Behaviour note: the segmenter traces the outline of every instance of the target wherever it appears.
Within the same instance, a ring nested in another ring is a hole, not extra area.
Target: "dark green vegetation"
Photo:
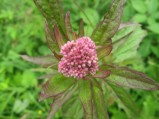
[[[34,70],[35,66],[22,60],[18,54],[27,54],[31,56],[45,55],[51,53],[47,47],[45,40],[43,26],[43,19],[39,12],[32,1],[30,0],[25,1],[17,0],[13,2],[12,0],[1,0],[0,9],[0,77],[0,119],[5,119],[9,118],[16,119],[22,118],[31,119],[45,119],[48,113],[49,106],[47,101],[41,102],[40,103],[37,101],[39,92],[41,87],[39,87],[42,81],[35,79],[45,72],[50,72],[46,70],[38,69],[40,73]],[[142,61],[134,61],[133,68],[144,72],[159,82],[159,61],[159,35],[158,31],[159,25],[159,4],[158,0],[127,0],[126,6],[124,10],[123,21],[134,21],[138,22],[142,24],[142,28],[147,31],[147,35],[144,39],[138,51],[142,58]],[[71,19],[73,24],[73,28],[77,30],[81,16],[84,20],[86,31],[89,35],[91,33],[93,28],[104,14],[107,9],[110,2],[102,0],[91,2],[91,0],[87,2],[77,2],[83,7],[79,8],[73,1],[64,0],[65,11],[70,9],[71,13]],[[129,99],[135,100],[136,105],[140,107],[141,115],[142,113],[141,119],[159,119],[159,92],[149,92],[137,90],[138,91],[131,90],[127,90],[131,95],[131,97],[123,97],[128,98],[127,103],[129,103]],[[107,99],[109,106],[108,110],[112,118],[113,119],[126,119],[127,117],[123,110],[125,107],[121,104],[119,100],[110,95]],[[62,118],[62,114],[63,110],[67,109],[67,112],[64,119],[69,115],[75,116],[71,119],[76,119],[81,118],[81,107],[75,106],[71,106],[68,110],[68,105],[77,98],[72,98],[63,108],[60,112],[56,114],[56,119]],[[87,14],[87,18],[83,13],[81,9]],[[123,90],[118,90],[119,94]],[[76,101],[78,106],[79,100]],[[87,19],[88,16],[90,20]],[[116,100],[118,103],[117,105]]]

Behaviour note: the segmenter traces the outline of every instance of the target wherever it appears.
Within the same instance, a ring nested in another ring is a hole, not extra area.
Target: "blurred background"
[[[40,91],[41,87],[40,87],[42,80],[36,80],[39,76],[48,71],[39,68],[35,69],[37,66],[32,64],[25,61],[20,58],[20,54],[26,54],[30,56],[37,56],[46,55],[51,53],[48,48],[46,44],[44,31],[43,26],[43,22],[44,20],[40,13],[35,6],[32,0],[1,0],[0,5],[0,119],[46,119],[50,107],[49,104],[50,100],[41,102],[38,102],[38,95]],[[147,31],[147,36],[143,40],[138,50],[138,54],[142,57],[142,63],[134,65],[134,68],[141,71],[146,73],[150,77],[154,79],[159,82],[159,0],[127,0],[122,20],[125,22],[131,21],[140,23],[143,29]],[[71,20],[73,24],[73,28],[77,31],[80,18],[84,19],[85,26],[87,34],[91,34],[93,26],[95,26],[102,17],[107,10],[110,4],[110,0],[77,0],[77,3],[82,7],[80,8],[75,4],[73,0],[62,0],[65,12],[70,10],[71,14]],[[159,92],[150,92],[138,90],[130,90],[129,93],[131,94],[132,98],[140,108],[142,114],[141,119],[159,119]],[[111,119],[128,119],[125,113],[120,107],[120,101],[119,104],[113,103],[108,105],[108,109]],[[71,115],[71,111],[75,117],[68,118],[62,115],[62,109],[56,114],[54,119],[81,119],[81,107],[74,107],[73,111],[69,110],[68,115]],[[91,21],[91,25],[81,10],[82,9],[86,13],[88,17]]]

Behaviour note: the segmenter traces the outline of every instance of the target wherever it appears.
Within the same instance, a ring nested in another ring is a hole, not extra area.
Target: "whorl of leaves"
[[[121,67],[113,65],[106,65],[103,62],[102,66],[100,63],[99,71],[93,76],[88,76],[83,79],[78,80],[78,81],[72,78],[67,78],[60,74],[56,74],[51,77],[43,84],[39,99],[40,101],[50,97],[53,98],[53,102],[51,108],[48,119],[51,119],[54,115],[61,107],[74,93],[78,95],[82,105],[84,111],[84,115],[85,119],[92,119],[96,118],[101,119],[109,119],[107,112],[106,106],[106,102],[104,98],[104,92],[101,83],[103,81],[110,86],[112,90],[121,101],[125,107],[131,111],[131,118],[138,113],[138,108],[130,98],[129,94],[123,89],[119,89],[115,86],[125,86],[131,88],[141,89],[148,90],[159,90],[159,84],[155,81],[148,77],[143,73],[125,67]],[[106,55],[111,60],[111,64],[116,63],[120,63],[128,59],[132,58],[135,54],[138,46],[141,41],[141,39],[145,36],[145,32],[141,30],[138,24],[129,23],[123,24],[120,23],[124,5],[126,0],[113,0],[110,7],[102,20],[98,24],[94,30],[91,37],[97,45],[97,52],[99,60],[103,58],[103,60]],[[54,56],[54,59],[52,56],[38,57],[31,57],[24,55],[21,57],[28,61],[36,64],[40,64],[41,66],[46,67],[57,65],[62,56],[59,53],[61,46],[69,40],[74,40],[85,35],[84,30],[84,25],[83,20],[80,21],[79,30],[78,34],[73,31],[72,26],[70,20],[70,12],[67,12],[65,16],[63,10],[60,0],[34,0],[35,3],[39,10],[45,18],[45,25],[44,25],[47,43]],[[127,32],[122,35],[118,36],[121,32],[128,28]],[[140,40],[134,40],[134,38],[138,39]],[[103,79],[100,81],[97,79]],[[137,28],[136,32],[134,30]],[[113,53],[110,55],[111,51]]]

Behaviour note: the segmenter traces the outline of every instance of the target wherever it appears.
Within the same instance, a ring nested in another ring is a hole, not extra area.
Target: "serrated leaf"
[[[94,80],[96,79],[93,79],[92,84],[93,99],[94,99],[95,106],[98,119],[109,119],[109,117],[107,111],[106,104],[104,98],[103,92],[100,84],[96,81]]]
[[[77,89],[77,85],[75,83],[75,85],[61,94],[55,97],[53,103],[52,102],[50,112],[47,119],[51,119],[54,115],[61,107],[73,94],[76,90]]]
[[[118,30],[112,39],[112,42],[115,42],[125,36],[131,32],[136,31],[134,30],[142,25],[135,23],[131,23],[127,22],[129,23],[125,22],[127,23],[121,23],[119,28],[118,29]]]
[[[119,51],[121,47],[122,49],[122,45],[127,41],[130,36],[131,36],[132,32],[129,33],[117,40],[113,42],[113,48],[114,46],[113,51],[114,52],[118,52],[118,49]]]
[[[120,24],[122,14],[123,10],[123,7],[125,3],[125,0],[113,0],[112,4],[110,8],[106,14],[105,14],[104,18],[100,21],[95,29],[92,34],[91,38],[98,44],[103,44],[107,46],[111,44],[111,39],[114,35],[118,29],[118,28]]]
[[[52,30],[53,28],[55,23],[56,23],[58,27],[64,36],[65,36],[66,32],[66,31],[64,23],[64,15],[63,8],[62,8],[60,0],[48,0],[50,1],[46,0],[34,0],[35,5],[37,6],[39,10],[46,19],[48,23]]]
[[[46,56],[35,57],[31,57],[26,55],[21,55],[21,57],[25,60],[35,64],[42,65],[40,66],[45,67],[54,66],[58,64],[58,63],[57,59],[53,56],[50,55]]]
[[[129,96],[129,92],[128,94],[122,87],[117,87],[114,85],[110,83],[109,84],[111,87],[113,91],[122,103],[124,106],[125,108],[126,106],[125,110],[127,113],[130,119],[131,117],[133,119],[135,117],[139,117],[139,109],[135,103],[132,99],[130,95]]]
[[[68,78],[63,76],[64,75],[59,74],[54,76],[52,76],[54,77],[50,79],[44,84],[43,84],[41,93],[39,97],[39,101],[41,101],[47,98],[56,96],[62,93],[72,86],[75,82],[76,81],[72,78]]]
[[[118,31],[116,35],[114,36],[113,41],[113,47],[115,48],[112,52],[113,62],[118,63],[120,63],[132,58],[136,56],[137,54],[137,49],[144,36],[146,35],[146,32],[142,30],[140,26],[136,24],[135,26],[133,25],[129,27],[125,28],[122,29]],[[115,44],[114,42],[117,42],[119,40],[124,36],[125,36],[127,35],[129,36],[125,38],[127,38],[126,40],[124,37],[125,42],[124,42],[118,46],[115,46],[114,44]],[[119,50],[114,50],[117,49]],[[127,34],[131,34],[129,35]]]
[[[92,95],[90,81],[88,80],[79,80],[78,83],[79,93],[79,97],[81,101],[83,108],[84,111],[84,115],[85,119],[93,119],[93,110]]]
[[[111,66],[105,65],[107,66],[103,66],[103,68],[107,68],[106,69],[111,71],[111,75],[108,77],[107,81],[112,83],[116,85],[117,86],[125,86],[131,88],[147,90],[159,90],[159,83],[158,83],[154,80],[150,78],[145,74],[141,72],[130,69],[126,67]]]

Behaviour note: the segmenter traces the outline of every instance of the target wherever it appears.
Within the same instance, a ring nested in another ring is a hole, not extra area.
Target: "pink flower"
[[[73,76],[75,78],[82,78],[89,74],[95,74],[98,69],[98,60],[96,51],[96,47],[93,41],[88,37],[82,37],[74,41],[69,41],[64,45],[62,47],[60,52],[63,56],[61,60],[58,65],[58,71],[62,73],[66,76],[68,77]]]

